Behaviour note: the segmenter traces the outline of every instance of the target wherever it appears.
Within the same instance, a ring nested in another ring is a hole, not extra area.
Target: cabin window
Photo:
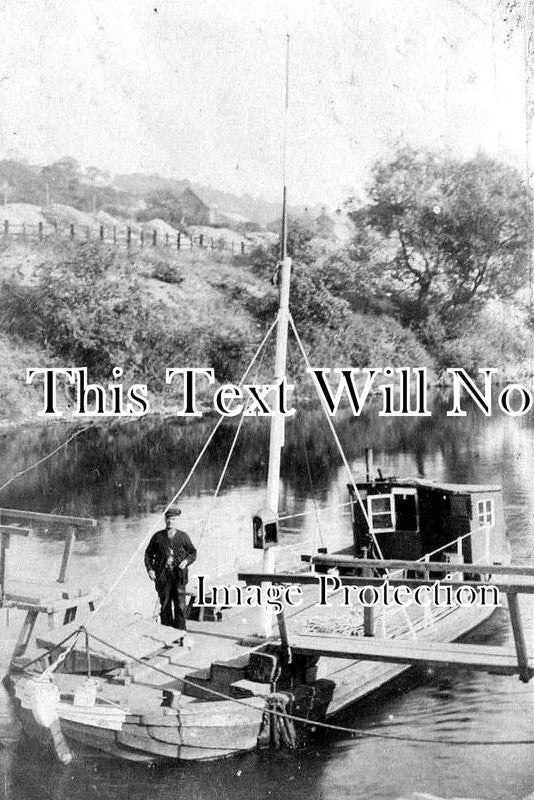
[[[477,506],[477,511],[478,521],[481,526],[492,526],[495,524],[494,505],[494,501],[491,499],[478,501]]]
[[[395,513],[394,508],[393,495],[369,495],[367,499],[369,517],[371,529],[375,532],[390,532],[395,530]]]

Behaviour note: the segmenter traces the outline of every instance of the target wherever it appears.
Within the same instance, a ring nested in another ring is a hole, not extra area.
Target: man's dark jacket
[[[178,565],[185,559],[188,566],[196,560],[197,552],[187,533],[178,529],[171,540],[168,535],[166,530],[160,530],[153,535],[146,549],[144,561],[147,571],[154,570],[157,584],[173,577],[180,586],[186,586],[188,579],[187,565],[184,569],[179,569]]]

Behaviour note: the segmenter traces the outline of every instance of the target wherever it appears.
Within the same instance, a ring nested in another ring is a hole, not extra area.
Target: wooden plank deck
[[[512,648],[433,641],[429,642],[410,640],[355,637],[318,636],[290,632],[290,645],[294,653],[349,659],[416,665],[435,666],[458,666],[505,675],[512,675],[519,672],[516,650]],[[529,653],[528,660],[528,668],[531,678],[534,674],[534,657]]]

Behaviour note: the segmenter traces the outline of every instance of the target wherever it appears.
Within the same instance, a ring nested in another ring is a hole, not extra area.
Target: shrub
[[[184,281],[184,276],[178,271],[176,267],[168,263],[161,261],[156,264],[152,271],[151,277],[153,278],[167,283],[179,285]]]

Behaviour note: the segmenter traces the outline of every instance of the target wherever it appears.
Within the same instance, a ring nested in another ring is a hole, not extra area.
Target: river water
[[[83,754],[67,769],[33,751],[21,736],[6,693],[0,688],[0,795],[10,800],[120,798],[249,800],[284,797],[306,800],[338,798],[484,798],[488,800],[525,798],[534,792],[534,744],[520,744],[522,740],[534,740],[534,687],[519,680],[456,669],[442,669],[346,715],[343,724],[376,733],[401,737],[395,740],[337,735],[312,739],[307,748],[296,752],[259,752],[212,764],[149,766],[118,763],[101,755]],[[1,493],[1,506],[97,517],[98,528],[78,536],[70,578],[110,587],[137,549],[141,547],[113,596],[121,606],[148,616],[155,613],[155,595],[142,564],[142,540],[161,525],[161,510],[185,479],[215,421],[184,425],[156,419],[89,428],[53,457],[12,481]],[[386,474],[415,475],[458,482],[503,483],[507,528],[515,562],[534,563],[534,427],[530,418],[484,417],[473,409],[465,419],[447,419],[444,405],[436,400],[431,419],[379,419],[373,410],[363,419],[336,419],[336,429],[355,475],[363,475],[363,447],[374,446],[375,462]],[[222,426],[180,499],[183,512],[179,525],[190,532],[199,549],[197,572],[225,575],[240,567],[258,565],[258,553],[252,549],[251,516],[263,503],[268,433],[265,421],[251,421],[240,434],[218,499],[212,496],[237,427],[229,422]],[[276,557],[281,564],[298,563],[299,555],[322,543],[332,548],[350,541],[350,522],[345,505],[347,476],[324,418],[300,412],[288,427],[282,467],[281,510],[284,519],[283,546]],[[1,438],[0,485],[57,447],[73,432],[64,424],[5,431]],[[57,575],[64,540],[60,531],[38,530],[32,538],[12,541],[8,563],[9,575]],[[511,640],[506,612],[498,610],[476,636],[498,645]],[[0,669],[5,672],[14,631],[1,611]],[[504,738],[518,741],[510,745],[462,744]],[[424,744],[406,741],[413,736],[429,740]],[[530,607],[524,608],[527,620],[533,621]]]

